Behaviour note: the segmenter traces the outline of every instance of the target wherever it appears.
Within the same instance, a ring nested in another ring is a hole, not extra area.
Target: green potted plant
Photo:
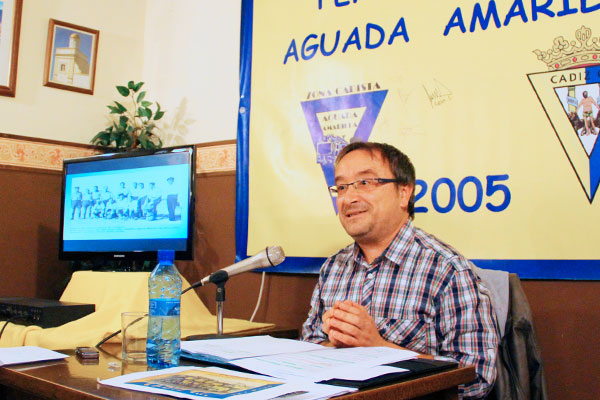
[[[157,101],[155,103],[145,100],[146,91],[140,91],[145,82],[139,82],[129,81],[127,86],[116,86],[117,91],[124,97],[129,99],[129,107],[124,106],[123,104],[117,101],[107,106],[110,111],[110,115],[115,114],[118,119],[113,119],[112,125],[99,132],[92,138],[91,143],[98,146],[113,147],[122,151],[138,148],[147,149],[161,148],[163,144],[159,136],[155,133],[156,127],[155,122],[161,119],[166,111],[160,109],[160,105]],[[151,108],[155,104],[155,111]]]

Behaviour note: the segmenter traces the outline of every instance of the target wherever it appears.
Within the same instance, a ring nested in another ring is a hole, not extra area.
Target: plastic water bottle
[[[151,274],[148,282],[149,296],[149,313],[147,343],[147,362],[149,367],[158,369],[179,366],[181,333],[180,329],[180,303],[182,280],[174,264],[174,250],[158,250],[158,264]]]

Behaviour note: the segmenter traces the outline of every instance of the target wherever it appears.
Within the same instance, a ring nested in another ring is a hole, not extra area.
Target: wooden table
[[[74,355],[74,350],[60,351],[70,356],[64,360],[25,364],[0,368],[0,398],[20,400],[25,399],[58,399],[62,400],[89,399],[174,399],[170,397],[121,389],[99,384],[97,381],[128,373],[146,371],[146,365],[121,363],[120,344],[104,345],[98,361],[94,363],[83,362]],[[341,399],[356,400],[361,399],[410,399],[414,398],[447,399],[457,399],[457,385],[471,381],[475,376],[474,367],[467,367],[416,378],[394,384],[366,390],[339,397]],[[181,365],[195,365],[184,362]]]

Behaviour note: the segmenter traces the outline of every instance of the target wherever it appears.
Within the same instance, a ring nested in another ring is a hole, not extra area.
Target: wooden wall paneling
[[[49,157],[50,169],[22,167],[0,163],[0,297],[23,296],[58,299],[70,274],[68,264],[58,260],[58,239],[61,179],[60,171],[54,170],[55,158]],[[543,281],[523,280],[523,287],[531,305],[536,330],[543,356],[550,399],[600,399],[600,308],[597,304],[600,296],[600,281]],[[220,172],[197,174],[195,261],[177,262],[178,269],[190,282],[194,282],[214,271],[233,263],[235,255],[235,174],[229,167]],[[317,278],[313,275],[276,274],[270,273],[266,276],[264,293],[256,320],[275,323],[279,325],[300,327],[309,309],[310,297]],[[227,295],[224,311],[226,317],[249,319],[257,300],[261,277],[259,273],[247,273],[233,277],[227,285]],[[215,312],[215,287],[197,288],[197,293],[213,313]],[[214,154],[208,151],[206,159],[225,160],[231,165],[231,143],[224,143]],[[0,139],[12,146],[15,136],[0,134]],[[73,145],[68,151],[89,151],[89,146]],[[15,148],[15,155],[28,153]],[[53,146],[59,143],[47,141],[39,141]],[[40,149],[39,154],[43,155],[48,152]]]

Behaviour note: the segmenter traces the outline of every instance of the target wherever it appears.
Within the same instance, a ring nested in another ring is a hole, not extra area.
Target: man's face
[[[393,183],[379,184],[370,191],[359,191],[352,186],[341,196],[337,196],[337,204],[340,220],[347,233],[359,244],[388,244],[408,219],[408,202],[412,193],[412,187],[403,185],[399,186]],[[366,178],[395,178],[388,163],[383,160],[378,152],[372,154],[365,150],[356,150],[349,153],[340,160],[335,171],[335,184],[349,183]]]

